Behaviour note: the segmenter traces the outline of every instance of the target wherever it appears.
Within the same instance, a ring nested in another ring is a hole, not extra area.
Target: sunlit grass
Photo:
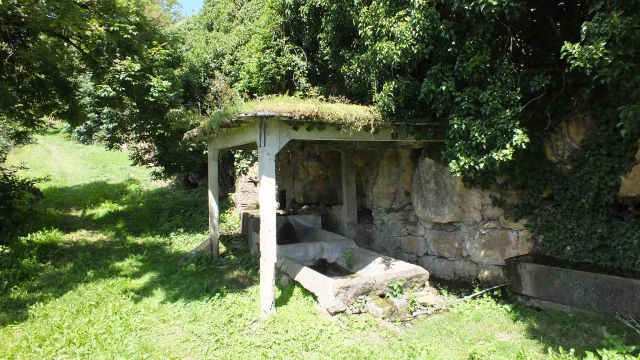
[[[577,348],[578,352],[599,346],[604,330],[623,336],[629,344],[639,342],[630,331],[610,317],[584,314],[569,315],[552,311],[536,311],[486,297],[462,304],[447,312],[416,321],[409,327],[383,323],[366,315],[356,316],[342,315],[330,318],[318,314],[314,297],[297,286],[277,287],[277,314],[266,319],[260,317],[257,261],[249,256],[243,239],[232,235],[239,227],[238,217],[230,213],[224,213],[223,257],[213,264],[206,255],[198,255],[186,263],[179,262],[186,253],[206,238],[207,222],[206,193],[202,190],[184,191],[149,181],[149,170],[129,166],[126,154],[106,151],[98,146],[77,145],[56,134],[38,137],[39,143],[19,151],[11,159],[30,166],[29,175],[51,175],[51,181],[41,185],[47,197],[42,204],[42,217],[34,220],[35,230],[10,248],[0,249],[0,359],[111,359],[256,359],[260,358],[349,359],[379,358],[384,359],[546,359],[547,347]]]

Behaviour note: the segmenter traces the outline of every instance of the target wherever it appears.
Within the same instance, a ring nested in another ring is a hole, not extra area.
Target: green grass
[[[37,137],[38,143],[21,149],[12,155],[11,162],[24,162],[33,176],[50,175],[51,180],[41,185],[46,197],[41,206],[42,217],[33,220],[32,232],[10,247],[0,249],[0,359],[85,359],[245,359],[268,358],[341,359],[377,358],[388,359],[546,359],[548,347],[576,348],[578,353],[598,347],[604,330],[622,336],[627,344],[640,343],[631,331],[610,317],[580,313],[573,315],[552,311],[537,311],[489,298],[482,298],[456,306],[450,311],[413,322],[410,327],[383,323],[366,315],[344,315],[328,318],[318,314],[313,296],[297,286],[279,287],[277,293],[277,314],[266,319],[260,318],[257,262],[249,256],[243,240],[236,236],[238,218],[229,213],[224,216],[223,257],[213,265],[206,256],[197,256],[186,264],[179,263],[183,256],[206,237],[207,225],[206,193],[202,190],[185,191],[149,181],[149,170],[130,166],[126,154],[106,151],[100,147],[74,144],[55,132]]]

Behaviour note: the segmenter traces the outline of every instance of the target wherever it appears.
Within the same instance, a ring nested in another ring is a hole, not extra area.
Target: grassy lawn
[[[640,339],[612,317],[581,313],[570,315],[554,311],[538,311],[486,297],[464,303],[449,311],[416,321],[407,326],[382,322],[365,315],[342,315],[331,318],[318,314],[313,296],[294,284],[277,289],[277,314],[266,319],[260,319],[257,262],[250,257],[242,239],[236,236],[238,218],[228,212],[223,215],[223,257],[214,264],[200,255],[185,265],[178,262],[186,253],[206,238],[207,224],[206,194],[204,190],[185,191],[150,181],[148,170],[131,166],[125,153],[105,151],[102,147],[76,144],[53,132],[37,137],[37,143],[20,149],[9,160],[14,163],[24,163],[32,176],[50,176],[50,181],[40,184],[46,197],[41,206],[42,216],[32,221],[34,231],[9,248],[0,248],[0,359],[112,359],[245,359],[268,358],[343,359],[377,358],[388,359],[547,359],[549,347],[575,348],[578,354],[599,347],[605,331],[621,336],[627,344],[640,344]]]

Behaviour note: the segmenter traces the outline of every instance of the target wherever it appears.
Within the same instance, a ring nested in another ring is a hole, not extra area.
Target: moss
[[[315,128],[322,130],[328,125],[340,129],[373,131],[384,124],[382,117],[378,111],[372,107],[352,104],[326,102],[319,99],[303,99],[287,96],[273,96],[258,100],[251,100],[244,103],[232,106],[215,113],[198,128],[196,138],[203,138],[214,134],[220,129],[233,123],[243,116],[277,116],[286,118],[288,123],[297,130],[301,125],[308,130]]]

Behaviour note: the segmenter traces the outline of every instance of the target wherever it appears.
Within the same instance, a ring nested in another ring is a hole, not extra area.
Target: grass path
[[[300,358],[307,359],[546,359],[548,347],[576,348],[580,351],[598,346],[604,330],[623,336],[628,343],[638,341],[630,332],[610,317],[582,314],[569,315],[551,311],[535,311],[486,297],[457,306],[452,311],[414,322],[410,328],[384,324],[365,315],[328,318],[318,315],[313,297],[298,286],[278,287],[277,314],[267,319],[260,319],[258,308],[257,264],[248,254],[243,241],[231,235],[237,230],[238,219],[229,213],[223,214],[223,257],[213,266],[206,257],[197,257],[188,264],[178,264],[183,255],[206,237],[207,223],[206,194],[202,190],[182,191],[149,181],[149,170],[130,166],[126,154],[105,151],[102,147],[75,144],[55,132],[37,137],[38,143],[21,149],[11,156],[11,163],[24,162],[32,176],[50,175],[52,180],[41,185],[47,198],[42,204],[42,217],[34,220],[34,231],[9,248],[0,249],[0,359],[214,359]]]
[[[30,168],[30,173],[35,175],[51,177],[51,182],[43,185],[45,187],[59,185],[69,186],[98,181],[106,181],[112,183],[119,183],[129,179],[135,179],[146,184],[153,185],[148,181],[150,171],[144,168],[131,166],[128,157],[125,153],[116,151],[107,151],[101,146],[89,146],[69,141],[55,131],[51,131],[46,135],[39,135],[35,137],[36,143],[21,148],[8,159],[10,164],[26,163]]]

